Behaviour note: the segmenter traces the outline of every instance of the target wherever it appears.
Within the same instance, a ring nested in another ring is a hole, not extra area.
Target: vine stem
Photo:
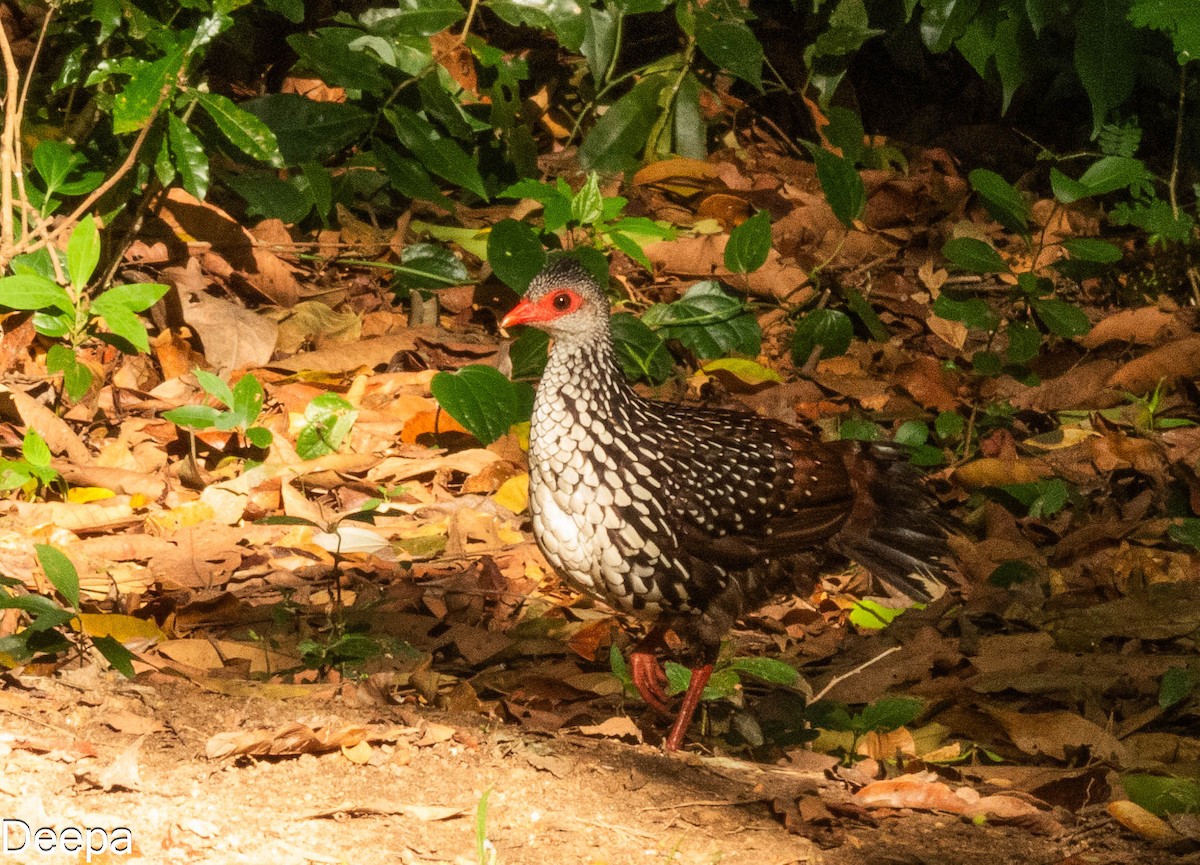
[[[460,42],[465,42],[468,35],[479,4],[479,0],[471,0],[467,15],[460,36]]]
[[[1180,168],[1180,158],[1183,144],[1184,116],[1188,65],[1190,61],[1186,61],[1181,64],[1178,97],[1177,118],[1175,132],[1171,172],[1168,183],[1168,191],[1172,214],[1175,219],[1179,219],[1179,210],[1177,190]]]

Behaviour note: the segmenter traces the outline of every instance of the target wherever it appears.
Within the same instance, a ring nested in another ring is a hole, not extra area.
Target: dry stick
[[[15,240],[12,215],[13,199],[13,175],[14,167],[19,73],[13,55],[6,28],[0,25],[0,49],[6,72],[6,89],[4,103],[4,126],[0,136],[0,261],[7,262],[5,250],[11,249]]]
[[[17,132],[14,141],[14,158],[16,166],[23,166],[22,141],[19,131],[23,125],[24,109],[27,103],[32,77],[48,32],[49,26],[57,7],[50,5],[44,18],[33,53],[29,61],[19,100],[15,110],[15,125]],[[32,209],[26,193],[23,169],[16,172],[17,192],[21,205],[21,233],[24,238],[28,231],[28,214]],[[57,278],[63,278],[57,259],[52,256]]]
[[[894,646],[847,672],[834,677],[827,683],[825,687],[811,698],[810,704],[819,701],[829,693],[834,687],[847,679],[857,675],[870,666],[890,655],[901,650],[901,646]]]
[[[1180,75],[1179,94],[1171,173],[1169,179],[1168,191],[1173,217],[1178,220],[1179,214],[1177,191],[1180,167],[1180,156],[1183,142],[1184,120],[1184,113],[1186,100],[1187,72],[1188,60],[1181,64]]]

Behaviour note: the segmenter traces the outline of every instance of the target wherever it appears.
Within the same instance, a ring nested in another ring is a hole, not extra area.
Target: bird
[[[947,523],[901,446],[846,441],[826,442],[801,428],[749,412],[655,401],[635,393],[621,371],[612,337],[607,289],[573,257],[564,253],[552,259],[531,281],[522,299],[500,320],[503,330],[522,324],[542,329],[553,339],[548,360],[536,392],[529,435],[529,502],[534,536],[547,561],[570,586],[650,625],[646,637],[634,646],[628,663],[633,684],[648,706],[670,715],[667,680],[658,657],[668,651],[692,670],[690,680],[663,748],[669,752],[681,748],[724,639],[737,620],[786,592],[809,588],[830,559],[856,560],[895,596],[926,603],[944,593],[949,570]]]

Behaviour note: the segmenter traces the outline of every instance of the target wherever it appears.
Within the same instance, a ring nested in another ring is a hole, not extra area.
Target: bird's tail
[[[911,463],[904,448],[888,443],[847,443],[843,454],[854,487],[855,501],[851,516],[831,541],[835,550],[864,566],[893,596],[913,602],[930,602],[944,593],[954,571],[947,542],[951,524]]]

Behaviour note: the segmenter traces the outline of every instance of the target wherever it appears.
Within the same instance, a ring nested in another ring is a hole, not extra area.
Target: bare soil
[[[447,715],[404,707],[369,707],[225,695],[159,676],[146,685],[88,669],[49,679],[26,678],[0,692],[0,816],[38,826],[128,827],[134,839],[133,852],[96,855],[89,861],[108,863],[351,863],[357,865],[479,862],[475,815],[487,790],[485,860],[504,865],[667,863],[774,865],[966,865],[992,863],[1099,865],[1182,861],[1127,834],[1100,809],[1064,818],[1065,831],[1054,837],[1014,825],[978,825],[947,815],[857,810],[849,806],[846,786],[825,772],[684,753],[669,756],[652,747],[567,735],[541,736],[471,715]],[[321,754],[208,759],[205,747],[214,735],[274,728],[299,721],[313,726],[357,724],[394,732],[362,758],[337,749]],[[85,854],[55,857],[27,852],[0,855],[0,862],[85,862]],[[825,824],[797,802],[828,802]]]

